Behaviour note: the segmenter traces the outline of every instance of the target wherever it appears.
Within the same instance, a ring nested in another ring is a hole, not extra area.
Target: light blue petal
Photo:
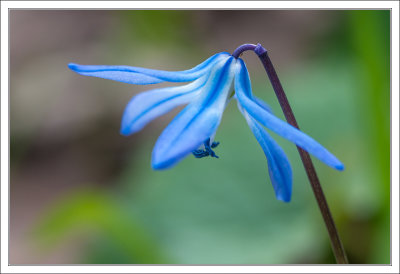
[[[131,71],[124,71],[118,66],[102,66],[82,65],[70,63],[69,68],[75,72],[81,75],[101,78],[111,80],[117,81],[130,84],[144,85],[149,84],[154,84],[164,82],[161,79],[140,73],[135,72]]]
[[[155,145],[152,155],[152,167],[155,169],[163,169],[171,167],[202,144],[208,138],[214,134],[219,124],[230,92],[234,74],[234,70],[236,59],[232,57],[226,61],[222,61],[214,66],[205,86],[196,99],[182,110],[167,127],[162,133]]]
[[[275,193],[277,199],[288,203],[291,199],[292,189],[292,172],[290,164],[283,150],[261,126],[244,110],[242,108],[238,102],[238,106],[245,118],[249,126],[253,133],[263,150],[268,162],[268,169],[271,180]]]
[[[321,145],[313,139],[299,130],[276,117],[270,113],[253,101],[250,81],[247,69],[243,61],[239,58],[239,62],[237,63],[235,81],[235,90],[240,104],[251,116],[266,127],[312,154],[326,164],[338,170],[343,170],[344,166],[337,158]]]
[[[125,109],[121,124],[121,134],[126,135],[132,134],[140,130],[148,123],[154,119],[168,112],[177,106],[188,103],[197,95],[198,95],[201,89],[205,84],[207,79],[205,76],[187,85],[183,86],[162,88],[163,89],[157,89],[141,93],[133,97]]]
[[[159,83],[164,81],[173,82],[183,82],[192,81],[198,78],[209,70],[212,65],[222,60],[229,58],[230,54],[224,52],[216,54],[197,66],[189,70],[172,72],[168,71],[156,70],[144,68],[127,66],[118,66],[96,65],[82,65],[71,63],[68,65],[70,69],[79,74],[86,76],[90,76],[113,80],[126,83],[143,85]]]
[[[265,102],[259,98],[255,96],[252,97],[252,98],[254,102],[258,104],[261,107],[272,114],[273,113],[271,107]]]

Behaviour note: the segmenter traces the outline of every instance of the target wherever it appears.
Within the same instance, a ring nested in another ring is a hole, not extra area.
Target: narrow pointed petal
[[[189,103],[195,96],[199,94],[207,79],[204,75],[203,77],[185,86],[171,87],[153,90],[138,94],[132,98],[125,109],[121,124],[121,134],[126,135],[132,134],[142,129],[143,127],[154,119],[168,112],[174,108],[180,105]]]
[[[89,76],[101,78],[130,84],[143,85],[150,84],[154,84],[164,82],[161,79],[140,73],[131,70],[131,72],[124,67],[120,66],[108,66],[98,65],[100,66],[92,65],[82,65],[71,63],[67,66],[73,71],[81,75],[85,76]]]
[[[259,98],[255,96],[252,97],[252,98],[254,102],[255,102],[261,107],[272,114],[273,113],[271,107],[269,105]]]
[[[231,87],[234,75],[234,69],[236,60],[231,56],[227,61],[222,61],[215,65],[205,86],[202,91],[195,100],[179,113],[163,132],[157,141],[152,153],[152,165],[154,169],[163,169],[171,167],[187,155],[196,149],[208,138],[214,134],[220,122]]]
[[[224,59],[230,58],[228,53],[218,53],[209,58],[205,61],[197,66],[189,70],[172,72],[168,71],[156,70],[144,68],[127,66],[118,66],[96,65],[82,65],[71,63],[68,65],[70,69],[77,73],[82,75],[102,78],[132,84],[144,85],[149,84],[154,84],[166,81],[171,82],[183,82],[192,81],[198,78],[209,70],[212,65]]]
[[[337,158],[321,145],[313,139],[299,130],[278,118],[267,111],[258,104],[253,101],[250,81],[247,69],[243,61],[239,58],[239,62],[237,63],[235,81],[235,89],[239,103],[252,117],[266,127],[312,154],[327,165],[339,170],[343,170],[344,166]]]
[[[256,103],[261,107],[267,111],[271,113],[273,113],[271,107],[269,105],[259,98],[255,96],[252,96],[252,100]],[[241,112],[243,113],[240,104],[238,104],[238,106]],[[232,98],[236,99],[236,101],[237,99],[238,101],[236,93]]]
[[[244,110],[242,108],[238,102],[238,106],[245,118],[250,128],[263,150],[268,162],[268,169],[269,173],[276,197],[277,199],[288,203],[291,199],[292,189],[292,172],[290,164],[283,150],[261,126]]]

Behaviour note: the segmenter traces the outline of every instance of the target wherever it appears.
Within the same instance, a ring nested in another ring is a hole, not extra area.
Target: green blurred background
[[[327,233],[295,146],[275,135],[291,160],[294,176],[292,201],[288,204],[276,201],[267,171],[267,163],[262,151],[234,103],[228,105],[216,137],[221,143],[216,151],[220,159],[199,159],[189,156],[172,169],[165,171],[153,171],[150,166],[151,149],[162,130],[179,110],[156,120],[139,133],[127,138],[119,135],[120,120],[125,105],[132,96],[153,87],[129,85],[102,79],[83,77],[68,70],[67,63],[128,65],[170,70],[190,69],[216,52],[233,50],[243,43],[260,43],[268,49],[302,130],[317,140],[335,154],[347,166],[344,172],[335,171],[314,159],[321,182],[351,263],[390,264],[390,11],[305,10],[291,11],[155,11],[11,10],[10,15],[10,62],[11,66],[10,115],[11,176],[10,185],[10,264],[77,264],[81,263],[160,264],[273,264],[334,263]],[[251,74],[254,93],[268,102],[279,117],[283,116],[263,68],[254,53],[248,52],[243,55]]]

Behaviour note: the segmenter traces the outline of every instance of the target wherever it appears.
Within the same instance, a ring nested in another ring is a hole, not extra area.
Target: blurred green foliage
[[[369,136],[366,150],[370,151],[368,167],[377,171],[375,183],[377,184],[375,195],[379,195],[379,213],[376,217],[376,222],[373,226],[376,231],[373,238],[373,247],[371,257],[371,263],[389,263],[390,251],[390,196],[388,195],[390,192],[390,117],[388,113],[390,109],[390,11],[355,11],[350,18],[351,27],[350,31],[351,41],[354,46],[354,53],[358,63],[359,77],[363,79],[364,85],[364,96],[359,95],[365,107],[370,110],[362,113],[364,120],[363,126],[365,135]]]
[[[80,189],[78,192],[68,196],[63,200],[59,202],[59,206],[53,208],[44,222],[40,224],[34,232],[36,236],[43,243],[49,247],[56,243],[64,243],[75,229],[81,230],[91,236],[97,235],[109,240],[113,245],[122,255],[124,259],[132,263],[145,263],[150,264],[167,263],[166,256],[162,254],[157,245],[151,238],[141,224],[136,222],[135,218],[110,197],[99,190],[92,190]],[[107,257],[107,262],[112,263],[122,263],[121,258],[112,255],[111,251]],[[96,259],[92,257],[88,262],[92,262]],[[103,247],[98,250],[104,251]]]
[[[287,204],[276,201],[268,176],[266,159],[236,107],[231,103],[225,113],[216,138],[222,144],[215,150],[220,159],[196,159],[190,156],[172,169],[160,172],[151,170],[150,165],[151,150],[157,136],[151,136],[146,128],[142,134],[149,134],[132,151],[124,171],[115,180],[117,187],[112,190],[78,190],[55,205],[39,225],[36,231],[38,239],[51,245],[67,239],[72,231],[79,231],[97,243],[87,247],[86,256],[80,263],[123,263],[240,264],[329,263],[334,263],[327,234],[295,147],[282,139],[277,138],[291,160],[294,178],[293,201]],[[390,263],[390,22],[390,11],[336,11],[338,23],[331,33],[324,33],[324,41],[311,48],[320,54],[305,63],[298,64],[280,76],[302,130],[323,144],[344,162],[346,169],[341,174],[314,160],[351,263]],[[175,47],[190,47],[201,38],[192,36],[190,15],[183,11],[125,11],[120,13],[126,26],[118,35],[125,44],[143,47],[150,43],[150,48]],[[270,104],[279,117],[283,117],[270,86],[265,86],[266,79],[253,79],[253,91]],[[196,49],[192,49],[191,54],[196,56]]]

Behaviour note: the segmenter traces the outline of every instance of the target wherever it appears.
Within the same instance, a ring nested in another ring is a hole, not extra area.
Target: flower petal
[[[272,110],[270,106],[262,100],[259,98],[255,96],[252,97],[252,98],[254,102],[255,102],[261,107],[265,110],[271,113],[272,115]]]
[[[124,71],[121,66],[104,66],[86,65],[82,65],[71,63],[67,66],[72,70],[77,73],[85,76],[89,76],[112,80],[130,84],[144,85],[149,84],[154,84],[164,82],[161,79],[140,73],[132,71]]]
[[[126,135],[132,134],[140,130],[148,123],[154,119],[168,112],[177,106],[188,103],[197,95],[198,95],[202,87],[204,86],[207,79],[205,76],[187,85],[183,86],[162,88],[163,89],[157,89],[141,93],[133,97],[125,109],[121,124],[121,134]]]
[[[255,119],[266,127],[312,154],[326,164],[338,170],[343,170],[344,166],[337,158],[321,145],[313,139],[299,130],[276,117],[267,111],[258,104],[253,101],[250,81],[247,69],[243,61],[238,57],[239,62],[237,63],[235,81],[235,90],[239,101],[242,107]]]
[[[220,122],[231,87],[234,75],[234,69],[236,61],[232,56],[226,61],[222,61],[215,65],[205,86],[196,99],[182,110],[167,127],[162,133],[157,141],[152,154],[152,165],[154,169],[163,169],[171,167],[192,151],[196,149],[208,138],[214,134]]]
[[[268,162],[268,169],[271,180],[275,193],[277,199],[288,203],[291,199],[292,187],[292,172],[290,164],[283,150],[261,126],[241,107],[238,101],[238,106],[245,118],[249,126],[253,133],[263,150]]]
[[[143,85],[159,83],[164,81],[173,82],[183,82],[192,81],[198,78],[210,69],[211,66],[217,62],[226,59],[230,56],[229,53],[222,52],[214,55],[199,65],[189,70],[172,72],[168,71],[156,70],[144,68],[127,66],[117,66],[95,65],[82,65],[71,63],[68,65],[70,69],[81,75],[90,76],[113,80],[126,83]]]

